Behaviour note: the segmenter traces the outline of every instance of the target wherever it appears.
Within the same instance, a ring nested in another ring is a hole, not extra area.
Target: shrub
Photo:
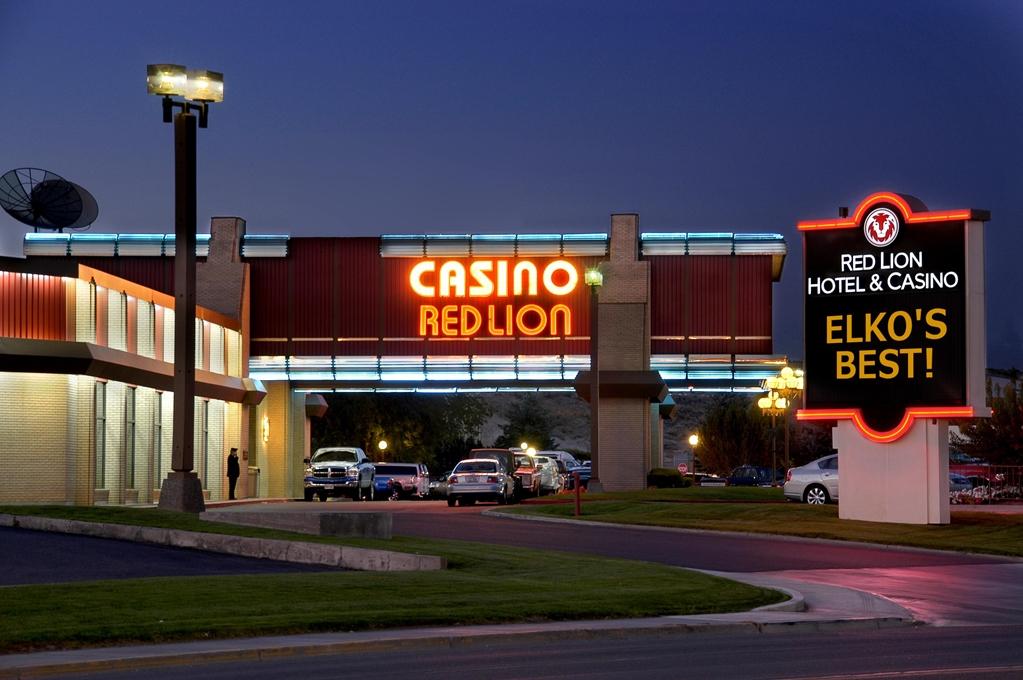
[[[654,468],[647,474],[647,485],[656,488],[685,488],[691,486],[691,479],[680,474],[677,469],[669,468]]]

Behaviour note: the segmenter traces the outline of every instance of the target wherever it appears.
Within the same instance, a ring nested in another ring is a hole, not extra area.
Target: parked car
[[[991,487],[991,481],[988,477],[981,475],[972,475],[967,477],[970,482],[973,488],[984,487]]]
[[[559,460],[569,469],[583,465],[589,465],[589,461],[583,463],[578,460],[570,453],[558,450],[545,450],[543,451],[538,451],[536,455],[542,455]]]
[[[726,481],[728,486],[771,486],[780,481],[783,477],[783,473],[776,471],[772,474],[772,470],[768,467],[748,465],[744,465],[733,469]]]
[[[536,496],[539,492],[539,480],[531,459],[527,454],[517,453],[508,449],[488,448],[472,449],[470,453],[470,458],[490,458],[499,462],[504,471],[515,480],[515,498],[520,499],[526,496]]]
[[[311,457],[304,460],[307,466],[304,479],[304,499],[308,502],[315,496],[324,502],[329,497],[348,496],[355,500],[374,499],[375,468],[362,449],[355,447],[326,447],[318,449]]]
[[[591,478],[592,471],[590,466],[579,465],[571,466],[567,468],[566,489],[574,490],[576,474],[578,472],[579,484],[583,489],[588,489],[588,485]]]
[[[552,463],[556,466],[559,478],[560,478],[560,492],[568,488],[569,488],[569,481],[570,477],[569,472],[569,468],[559,458],[552,458]]]
[[[429,496],[432,498],[446,498],[448,494],[448,480],[452,473],[451,469],[441,475],[436,477],[431,478],[429,485]]]
[[[785,497],[790,500],[822,505],[832,501],[838,501],[838,454],[833,454],[821,458],[799,467],[792,468],[787,471],[783,492]]]
[[[377,498],[407,498],[414,497],[425,498],[429,492],[429,473],[427,467],[420,463],[375,463],[376,480],[375,485]]]
[[[539,480],[539,495],[552,494],[558,493],[564,488],[564,481],[558,467],[559,461],[556,459],[541,455],[531,456],[534,462]]]
[[[991,477],[991,466],[988,461],[957,451],[951,451],[949,455],[949,471],[968,477],[980,476],[987,477]]]
[[[973,485],[968,477],[951,471],[949,474],[949,491],[952,493],[964,491],[972,491]]]
[[[449,507],[460,505],[473,505],[479,500],[493,500],[500,504],[508,503],[514,499],[515,489],[515,481],[498,459],[489,457],[463,460],[455,466],[448,481],[447,503]]]

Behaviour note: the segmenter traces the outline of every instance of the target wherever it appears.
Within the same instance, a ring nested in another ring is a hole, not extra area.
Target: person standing
[[[227,474],[229,482],[229,500],[235,500],[235,493],[236,485],[240,472],[239,459],[237,453],[237,448],[231,448],[227,462]]]

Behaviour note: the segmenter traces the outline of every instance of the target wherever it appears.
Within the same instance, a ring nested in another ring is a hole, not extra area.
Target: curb
[[[1010,563],[1023,563],[1023,557],[985,553],[908,546],[861,541],[797,536],[785,534],[762,533],[746,531],[730,531],[617,523],[568,518],[548,517],[510,512],[506,509],[490,508],[482,511],[482,515],[505,519],[566,524],[572,525],[581,524],[588,526],[602,526],[615,528],[702,534],[721,536],[740,536],[761,538],[791,542],[810,542],[838,546],[865,546],[881,550],[911,552],[936,555],[957,555]]]
[[[261,661],[291,657],[379,651],[392,649],[445,648],[508,640],[520,642],[563,640],[583,640],[609,636],[668,635],[707,633],[740,633],[761,634],[791,632],[820,632],[840,630],[877,630],[914,624],[898,617],[765,621],[743,620],[729,621],[706,615],[667,617],[629,621],[588,621],[557,624],[511,624],[504,626],[482,626],[476,631],[457,632],[454,627],[384,632],[378,631],[307,636],[257,638],[177,644],[164,647],[190,647],[194,649],[162,649],[158,646],[109,648],[23,655],[0,659],[0,680],[42,677],[53,674],[124,670],[234,661]],[[80,655],[92,657],[87,659],[49,660],[40,657],[54,655]],[[301,643],[300,637],[313,637],[319,639]]]
[[[446,559],[438,556],[413,554],[384,550],[276,539],[263,539],[230,535],[118,524],[96,523],[43,517],[0,514],[0,526],[115,539],[279,561],[365,571],[414,571],[447,569]]]

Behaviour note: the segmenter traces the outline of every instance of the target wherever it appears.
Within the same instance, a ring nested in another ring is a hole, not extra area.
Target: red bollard
[[[581,493],[580,472],[573,472],[574,481],[575,501],[575,516],[581,516]]]

